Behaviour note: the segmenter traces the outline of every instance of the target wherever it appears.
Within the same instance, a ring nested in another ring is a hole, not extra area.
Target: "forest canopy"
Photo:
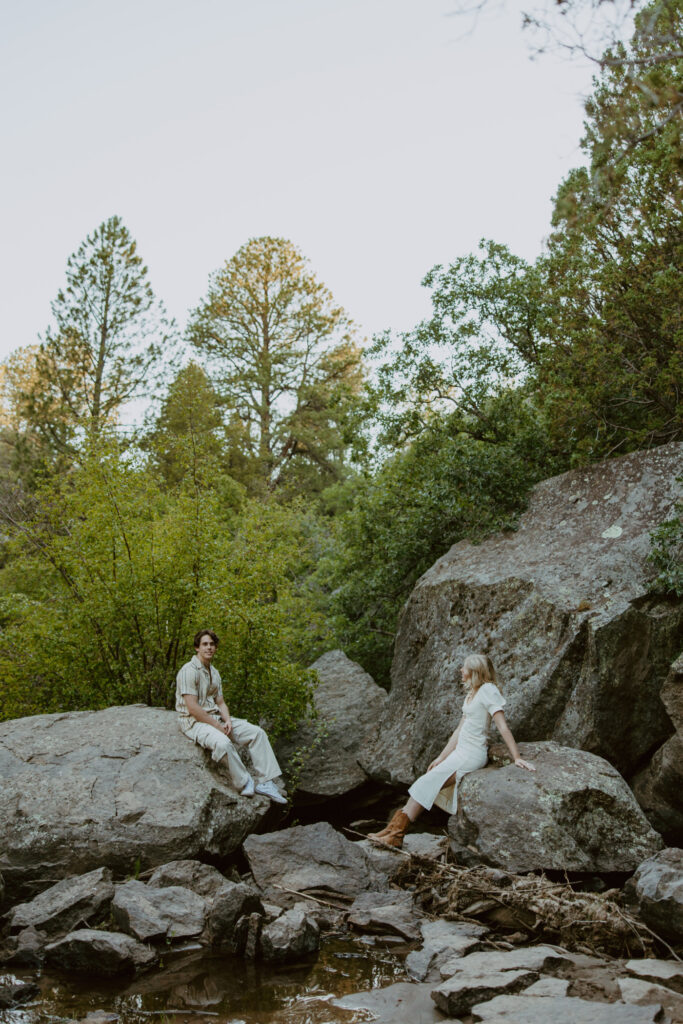
[[[338,645],[386,686],[398,613],[419,576],[455,542],[513,528],[535,482],[572,467],[683,437],[682,188],[683,61],[669,44],[682,36],[683,5],[669,0],[640,10],[631,41],[605,50],[586,106],[583,163],[558,184],[547,246],[532,264],[495,239],[484,239],[475,253],[453,253],[452,262],[425,269],[432,312],[420,323],[367,341],[291,240],[267,236],[249,239],[211,275],[183,333],[168,319],[129,228],[115,215],[94,229],[69,259],[48,327],[35,346],[15,352],[0,368],[0,675],[0,718],[140,701],[170,707],[176,671],[191,653],[191,636],[199,625],[218,631],[227,693],[245,715],[266,720],[274,732],[288,732],[310,709],[315,678],[307,667],[322,652]],[[675,523],[661,533],[658,566],[664,588],[681,587],[670,565]],[[148,402],[145,424],[133,430],[121,429],[121,412],[133,398]]]

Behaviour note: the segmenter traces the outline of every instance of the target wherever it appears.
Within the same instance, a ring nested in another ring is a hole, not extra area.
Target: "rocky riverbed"
[[[221,768],[179,735],[173,712],[142,706],[40,716],[0,724],[0,1015],[11,1024],[90,1019],[97,1024],[167,1018],[296,1024],[376,1020],[387,1024],[484,1021],[488,1024],[683,1022],[683,813],[680,795],[683,716],[682,602],[650,594],[649,533],[672,513],[683,445],[671,445],[570,473],[538,486],[518,532],[452,548],[418,583],[401,616],[389,695],[339,650],[316,661],[318,725],[305,724],[280,754],[308,745],[312,748],[289,819],[264,797],[240,797]],[[534,774],[515,769],[500,744],[490,747],[488,766],[462,781],[457,815],[427,814],[399,854],[362,837],[378,826],[377,814],[399,805],[405,785],[428,764],[454,726],[462,700],[455,668],[472,649],[489,652],[501,669],[510,720],[525,758],[537,762]]]

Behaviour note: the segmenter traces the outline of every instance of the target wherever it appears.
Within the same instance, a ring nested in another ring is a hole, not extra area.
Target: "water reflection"
[[[39,980],[42,996],[32,1004],[17,1010],[0,1012],[0,1024],[57,1024],[61,1021],[79,1020],[96,1011],[118,1014],[120,1024],[212,1024],[216,1020],[223,1024],[352,1024],[370,1019],[366,1011],[341,1009],[330,1005],[331,998],[390,984],[405,977],[400,953],[381,947],[366,947],[349,937],[326,939],[317,960],[286,967],[254,963],[219,953],[195,950],[171,955],[159,970],[129,982],[99,981],[94,985],[86,978],[72,979],[45,973]]]

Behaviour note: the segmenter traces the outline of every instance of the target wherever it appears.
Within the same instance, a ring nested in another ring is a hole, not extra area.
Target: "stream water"
[[[61,976],[44,971],[38,980],[41,991],[36,999],[16,1009],[0,1011],[0,1024],[57,1024],[61,1021],[78,1020],[98,1011],[118,1015],[119,1024],[237,1024],[352,1024],[369,1019],[366,1011],[340,1009],[331,1004],[335,997],[384,986],[405,978],[401,951],[378,944],[371,945],[359,938],[330,936],[324,940],[318,958],[295,966],[279,966],[252,962],[203,949],[188,948],[168,954],[162,967],[133,980],[104,981]],[[0,985],[36,979],[33,972],[0,973]]]

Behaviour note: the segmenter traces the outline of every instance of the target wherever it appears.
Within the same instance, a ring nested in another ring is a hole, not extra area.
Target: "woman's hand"
[[[515,759],[514,764],[519,767],[532,771],[536,770],[534,766],[520,757]]]
[[[437,758],[430,763],[427,769],[427,772],[431,771],[441,763],[440,759]]]

